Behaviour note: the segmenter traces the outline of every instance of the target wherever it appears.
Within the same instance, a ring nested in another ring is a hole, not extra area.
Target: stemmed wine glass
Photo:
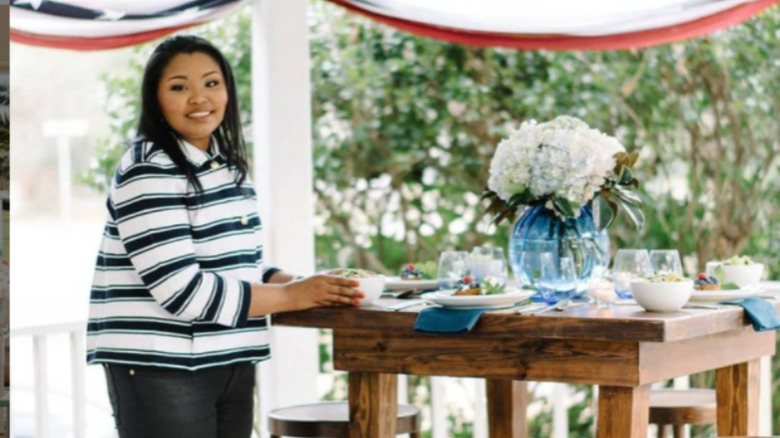
[[[638,278],[648,277],[653,272],[649,256],[648,251],[644,249],[621,249],[617,251],[613,268],[614,281],[617,294],[619,298],[632,298],[630,287],[631,281]]]

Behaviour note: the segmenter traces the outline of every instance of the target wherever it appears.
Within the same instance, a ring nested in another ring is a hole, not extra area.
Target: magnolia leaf
[[[482,200],[493,199],[498,198],[498,197],[497,193],[487,188],[486,187],[483,191],[481,198]]]
[[[509,209],[506,209],[495,215],[493,221],[496,225],[500,225],[504,220],[513,220],[515,214],[513,210]]]
[[[640,206],[644,203],[638,193],[625,187],[617,186],[613,188],[613,192],[622,200],[629,203],[633,204],[637,206]]]
[[[553,199],[553,203],[556,209],[563,215],[567,218],[573,218],[575,215],[574,209],[571,203],[567,199],[560,197]]]
[[[642,207],[626,202],[620,198],[618,198],[622,200],[619,203],[620,207],[627,213],[634,224],[639,231],[644,227],[645,217]]]
[[[635,151],[628,154],[628,161],[627,166],[631,168],[633,168],[637,161],[639,156],[639,152]]]
[[[623,152],[619,152],[614,155],[615,161],[615,166],[614,171],[615,175],[621,175],[623,168],[628,164],[629,160],[627,154]]]
[[[601,196],[597,196],[593,199],[594,207],[594,212],[596,213],[594,216],[596,228],[600,231],[609,227],[615,219],[618,207],[615,201]]]
[[[621,185],[626,185],[630,183],[634,178],[633,176],[633,172],[630,167],[626,166],[624,166],[621,170],[617,183]]]
[[[530,191],[524,190],[524,191],[513,195],[508,202],[509,204],[516,207],[520,205],[530,204],[534,199],[534,197]]]

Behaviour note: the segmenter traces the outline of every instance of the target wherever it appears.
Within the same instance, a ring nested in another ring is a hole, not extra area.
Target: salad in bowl
[[[385,278],[384,276],[368,270],[347,268],[340,268],[328,271],[328,274],[356,280],[359,284],[356,288],[364,293],[364,297],[359,304],[362,306],[366,306],[371,304],[379,298],[385,287]]]
[[[724,260],[707,263],[707,274],[718,278],[721,283],[732,283],[740,287],[750,286],[759,283],[764,273],[764,265],[756,262],[749,256],[743,256],[737,255]]]
[[[671,312],[679,310],[682,306],[686,304],[692,295],[694,283],[692,279],[680,276],[674,273],[660,273],[647,278],[638,279],[631,282],[631,290],[634,297],[638,304],[649,311],[658,312]]]

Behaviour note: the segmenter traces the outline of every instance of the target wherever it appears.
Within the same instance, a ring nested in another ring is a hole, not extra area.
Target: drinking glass
[[[537,288],[539,282],[542,276],[542,270],[543,260],[552,259],[553,255],[551,252],[523,252],[519,262],[519,267],[520,281],[522,285]]]
[[[555,264],[555,259],[553,253],[538,253],[539,273],[539,278],[536,284],[536,288],[543,301],[549,304],[555,304],[558,300],[555,294],[557,278],[557,270]],[[531,253],[527,253],[523,256],[529,254]]]
[[[487,276],[493,259],[493,248],[480,246],[474,248],[469,256],[468,262],[470,273],[474,278],[475,281],[480,282]]]
[[[587,288],[588,294],[594,301],[597,308],[610,308],[618,298],[615,288],[615,284],[606,278],[596,276],[598,277],[591,277],[588,281]]]
[[[619,249],[616,254],[613,269],[614,281],[617,294],[619,298],[633,298],[630,289],[630,285],[631,281],[638,278],[647,277],[652,274],[652,268],[650,262],[648,251],[644,249]]]
[[[652,250],[650,253],[650,261],[652,268],[654,274],[660,274],[673,273],[682,277],[683,273],[682,265],[679,254],[677,250]]]
[[[492,249],[492,258],[486,274],[488,276],[496,278],[500,284],[506,284],[508,276],[508,268],[507,261],[502,248],[497,247]]]
[[[579,276],[574,264],[574,260],[570,257],[561,257],[559,260],[559,274],[557,278],[555,296],[557,300],[575,297],[577,293]]]
[[[438,283],[440,289],[450,289],[454,288],[457,281],[462,278],[466,272],[468,264],[468,254],[464,251],[453,251],[449,250],[441,253],[438,269]]]

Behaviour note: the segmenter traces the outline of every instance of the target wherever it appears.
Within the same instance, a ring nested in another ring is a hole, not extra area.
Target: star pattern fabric
[[[167,35],[175,31],[221,18],[243,5],[247,4],[249,0],[187,0],[128,1],[116,0],[101,2],[82,0],[10,0],[11,41],[34,45],[79,50],[94,50],[115,48],[138,44]],[[94,5],[104,5],[106,9],[97,9]]]
[[[347,0],[327,0],[372,19],[421,36],[474,46],[499,46],[525,50],[613,50],[645,47],[693,38],[739,23],[780,2],[780,0],[637,0],[627,1],[605,0],[550,0],[543,2],[521,2],[514,0]],[[121,47],[145,42],[185,28],[219,18],[252,0],[107,0],[103,2],[92,0],[11,0],[11,40],[20,43],[78,50],[94,50]],[[96,9],[95,5],[104,5],[106,9]]]

